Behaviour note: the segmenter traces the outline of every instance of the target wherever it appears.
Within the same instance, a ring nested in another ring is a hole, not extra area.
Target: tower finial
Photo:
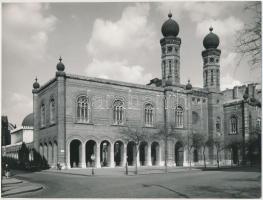
[[[59,58],[60,63],[62,60],[61,55]]]
[[[211,26],[210,25],[209,31],[212,32],[213,31],[213,27]]]
[[[37,80],[37,76],[35,79],[35,82],[37,82],[38,78]]]
[[[172,16],[171,10],[169,10],[168,17],[171,18]]]

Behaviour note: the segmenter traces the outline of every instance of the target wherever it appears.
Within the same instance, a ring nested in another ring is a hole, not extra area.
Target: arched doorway
[[[159,149],[160,151],[159,147],[159,143],[157,142],[153,142],[151,145],[151,155],[152,165],[159,165],[160,158],[160,154]]]
[[[78,167],[80,167],[81,157],[81,152],[82,146],[80,141],[76,139],[75,139],[71,141],[70,146],[70,164],[71,168]]]
[[[193,154],[193,160],[194,162],[198,162],[199,160],[198,150],[196,149],[194,149]]]
[[[147,146],[148,146],[146,142],[141,142],[139,148],[140,163],[141,166],[144,166],[148,163],[146,163],[147,155]]]
[[[95,141],[93,140],[89,140],[86,144],[86,166],[89,167],[95,166],[95,160],[92,161],[91,157],[92,155],[96,156],[96,150],[97,146]]]
[[[100,147],[100,156],[101,166],[103,167],[110,166],[110,155],[111,145],[109,141],[105,140],[101,142]]]
[[[114,161],[116,166],[122,166],[122,165],[124,161],[123,155],[124,149],[124,145],[122,141],[116,141],[114,144]]]
[[[130,166],[135,165],[136,159],[136,146],[135,142],[132,141],[128,143],[127,146],[127,157],[128,165]]]
[[[181,142],[177,142],[175,145],[175,160],[176,166],[183,166],[184,154],[184,150],[183,146]]]
[[[232,149],[232,156],[233,164],[238,164],[238,159],[239,161],[238,154],[238,148],[235,146],[233,146]]]

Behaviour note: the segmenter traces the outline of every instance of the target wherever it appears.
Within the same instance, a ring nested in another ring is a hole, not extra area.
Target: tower
[[[210,33],[206,35],[203,41],[203,45],[205,49],[206,50],[202,51],[203,63],[203,87],[209,91],[215,92],[219,92],[220,90],[220,60],[221,50],[217,48],[219,44],[219,37],[215,34],[211,31],[214,31],[212,27],[209,28]]]
[[[171,19],[173,14],[169,13],[168,16],[170,18],[163,23],[161,30],[164,37],[160,41],[161,48],[162,52],[161,58],[162,74],[162,86],[175,85],[180,84],[180,51],[181,39],[177,36],[179,32],[179,26],[175,20]]]

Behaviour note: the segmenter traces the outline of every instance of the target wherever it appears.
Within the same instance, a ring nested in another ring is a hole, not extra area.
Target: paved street
[[[42,184],[44,188],[42,191],[12,196],[13,197],[43,197],[62,198],[60,197],[75,198],[79,197],[86,198],[106,198],[133,198],[137,197],[144,198],[226,198],[259,198],[261,195],[261,174],[259,170],[256,170],[247,168],[247,169],[201,171],[202,170],[181,171],[165,174],[152,174],[133,176],[123,176],[125,175],[115,176],[111,175],[105,176],[75,175],[49,172],[24,173],[16,175],[16,177],[22,179],[36,183]]]

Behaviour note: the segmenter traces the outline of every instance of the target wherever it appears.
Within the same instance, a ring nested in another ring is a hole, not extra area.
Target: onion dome
[[[40,85],[37,81],[37,76],[33,85],[34,90],[35,89],[37,89],[41,86]]]
[[[62,60],[61,56],[59,59],[60,62],[56,65],[58,66],[56,66],[58,71],[64,71],[65,67],[63,63],[61,62]]]
[[[192,86],[189,79],[188,82],[186,86],[186,90],[191,90],[192,88]]]
[[[32,113],[30,114],[29,114],[23,119],[22,124],[23,127],[33,127],[34,125],[34,114]]]
[[[203,41],[203,46],[207,49],[213,48],[217,48],[219,44],[220,41],[218,36],[212,32],[213,30],[213,29],[211,26],[209,29],[210,33],[206,35]]]
[[[161,29],[163,36],[166,37],[172,36],[176,37],[178,35],[179,31],[179,26],[177,22],[175,20],[171,19],[172,15],[172,13],[169,13],[168,15],[169,19],[164,22]]]

